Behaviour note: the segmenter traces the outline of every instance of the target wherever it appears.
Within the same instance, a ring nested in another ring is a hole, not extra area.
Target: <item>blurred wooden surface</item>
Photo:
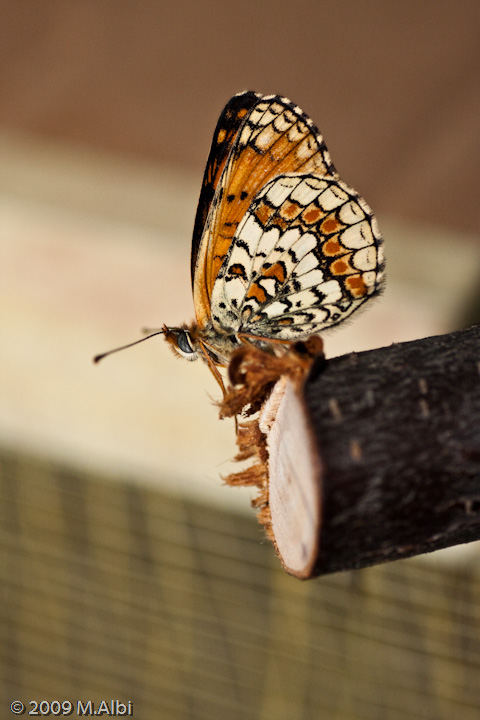
[[[478,217],[480,88],[478,84],[480,5],[476,0],[437,0],[433,2],[369,0],[368,4],[347,0],[338,4],[323,0],[284,0],[246,0],[240,4],[210,0],[204,3],[145,0],[140,6],[127,0],[86,0],[73,4],[58,0],[2,0],[0,11],[0,123],[4,127],[64,140],[83,146],[138,155],[202,172],[217,117],[230,95],[244,89],[285,94],[301,106],[322,130],[340,175],[366,198],[377,213],[462,231],[478,231]]]
[[[0,643],[0,702],[3,708],[14,699],[100,700],[107,697],[133,702],[134,716],[147,720],[213,720],[227,717],[233,720],[257,720],[334,717],[338,720],[419,720],[477,720],[480,703],[479,671],[480,591],[478,546],[466,554],[403,561],[366,570],[339,574],[303,583],[283,573],[268,543],[260,543],[260,530],[254,521],[128,482],[111,482],[116,478],[82,473],[70,467],[0,451],[0,582],[1,604]]]

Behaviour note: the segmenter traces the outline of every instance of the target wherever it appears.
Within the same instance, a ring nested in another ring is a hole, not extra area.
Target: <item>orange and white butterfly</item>
[[[196,321],[189,325],[162,328],[166,339],[180,355],[190,360],[202,356],[223,388],[218,366],[226,366],[233,351],[245,342],[275,352],[281,352],[289,342],[302,339],[341,322],[381,289],[384,273],[382,241],[375,218],[365,201],[342,181],[336,172],[323,138],[309,117],[288,99],[281,96],[242,92],[229,100],[218,121],[206,167],[194,226],[191,259],[191,273]]]
[[[322,136],[308,116],[288,99],[277,95],[263,95],[249,91],[235,95],[229,100],[218,121],[206,167],[194,226],[191,259],[191,273],[196,321],[180,327],[164,327],[161,331],[177,353],[191,361],[200,357],[207,363],[222,388],[223,382],[218,367],[227,367],[231,353],[245,342],[279,355],[292,343],[340,323],[381,289],[384,272],[382,241],[375,218],[365,201],[338,177]]]

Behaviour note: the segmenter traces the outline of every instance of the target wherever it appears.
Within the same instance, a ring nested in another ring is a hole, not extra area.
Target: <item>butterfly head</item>
[[[178,327],[168,327],[164,325],[162,330],[166,341],[170,344],[175,354],[176,354],[190,361],[195,361],[198,357],[198,343],[195,339],[192,330],[185,325]]]

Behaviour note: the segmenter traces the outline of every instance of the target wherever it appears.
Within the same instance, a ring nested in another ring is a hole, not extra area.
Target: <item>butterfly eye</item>
[[[183,357],[191,361],[196,360],[197,358],[197,351],[193,345],[191,339],[189,332],[184,330],[180,330],[176,337],[177,345],[177,349]]]

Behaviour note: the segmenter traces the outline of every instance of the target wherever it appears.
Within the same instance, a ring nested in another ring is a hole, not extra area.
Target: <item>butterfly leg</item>
[[[216,365],[208,353],[203,343],[199,342],[200,348],[203,354],[204,359],[213,375],[215,379],[219,385],[222,391],[224,397],[225,397],[226,391],[224,383],[221,375]]]
[[[213,361],[204,347],[203,343],[200,343],[200,347],[202,351],[205,360],[215,379],[219,385],[222,391],[223,395],[223,399],[225,400],[227,393],[222,377],[216,365]],[[237,414],[234,415],[235,429],[236,435],[238,435],[239,429],[239,423]]]

